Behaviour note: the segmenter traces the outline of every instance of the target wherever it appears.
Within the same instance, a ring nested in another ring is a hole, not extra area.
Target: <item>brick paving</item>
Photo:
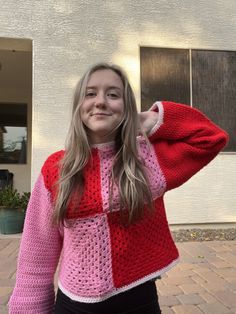
[[[236,313],[236,241],[207,241],[203,242],[193,242],[177,243],[180,252],[181,260],[179,264],[162,277],[162,279],[156,281],[158,291],[159,299],[163,314],[200,314],[204,313],[211,314],[231,314]],[[0,235],[0,313],[4,314],[8,313],[7,306],[8,301],[15,283],[16,263],[20,240],[20,235],[10,236]]]

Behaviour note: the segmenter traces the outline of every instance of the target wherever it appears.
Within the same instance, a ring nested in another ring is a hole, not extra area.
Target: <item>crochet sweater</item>
[[[94,145],[91,160],[84,169],[85,186],[82,197],[78,203],[75,192],[68,206],[67,218],[73,219],[74,225],[70,228],[52,226],[51,218],[55,196],[55,184],[59,175],[59,168],[58,163],[64,155],[63,151],[56,152],[47,159],[34,187],[28,207],[18,260],[18,266],[16,284],[9,305],[9,313],[40,314],[53,312],[54,292],[53,277],[60,258],[58,280],[58,284],[63,293],[74,300],[94,303],[108,298],[161,275],[177,263],[179,255],[170,233],[164,207],[163,196],[166,191],[180,186],[213,159],[224,146],[227,140],[227,134],[212,122],[199,111],[188,106],[169,102],[156,102],[151,109],[159,112],[159,119],[149,135],[150,145],[141,137],[137,138],[139,156],[143,162],[149,181],[154,203],[154,212],[145,210],[143,218],[127,227],[121,224],[119,210],[119,195],[117,189],[113,193],[113,210],[109,211],[108,180],[115,151],[113,143]]]

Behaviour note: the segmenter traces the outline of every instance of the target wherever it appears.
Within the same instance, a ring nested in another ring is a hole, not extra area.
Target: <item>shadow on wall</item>
[[[227,5],[221,0],[210,2],[201,1],[197,2],[193,1],[160,0],[158,1],[148,0],[144,2],[134,1],[92,1],[60,0],[58,1],[48,1],[45,5],[35,0],[30,7],[27,2],[11,2],[1,8],[0,17],[2,33],[24,37],[33,38],[36,50],[41,46],[42,53],[47,46],[51,66],[42,62],[38,65],[44,67],[46,78],[47,72],[53,71],[55,64],[62,65],[62,74],[67,68],[67,60],[75,60],[70,66],[69,72],[75,77],[84,70],[91,61],[110,60],[112,55],[116,55],[117,50],[121,51],[123,44],[127,46],[134,44],[162,45],[175,46],[194,44],[203,46],[222,45],[222,38],[229,43],[234,42],[233,37],[236,30],[235,16],[236,12],[236,5],[234,0],[227,0]],[[37,59],[46,60],[43,52]]]
[[[70,75],[69,84],[74,83],[80,73],[85,70],[91,61],[96,62],[103,60],[119,59],[118,55],[128,59],[133,55],[138,54],[137,50],[139,45],[189,46],[196,45],[200,47],[206,47],[218,45],[222,47],[222,39],[228,38],[228,43],[232,43],[236,28],[235,16],[236,12],[236,4],[234,0],[229,0],[222,11],[223,1],[207,2],[183,1],[168,1],[164,0],[139,2],[135,1],[121,1],[117,2],[103,1],[92,1],[81,2],[75,1],[50,1],[45,8],[40,3],[34,2],[32,21],[44,18],[51,17],[46,24],[40,25],[34,22],[32,32],[36,39],[39,31],[44,35],[40,39],[40,45],[45,44],[49,51],[54,51],[50,62],[52,66],[46,69],[50,72],[54,70],[56,64],[63,65],[62,72],[67,71],[66,60],[72,61],[69,71]],[[125,63],[131,67],[130,62]],[[121,59],[122,64],[126,62]],[[35,43],[37,49],[37,39]],[[62,80],[67,76],[62,76]]]
[[[105,1],[88,1],[81,3],[74,1],[60,1],[49,4],[50,11],[57,23],[52,23],[48,29],[46,41],[50,40],[49,48],[56,48],[56,53],[52,62],[56,64],[63,64],[66,58],[71,61],[69,74],[64,64],[65,75],[62,75],[62,80],[66,79],[66,85],[72,87],[78,79],[78,73],[83,73],[89,64],[105,60],[112,61],[125,67],[130,76],[137,98],[139,98],[140,78],[139,46],[185,47],[202,48],[209,47],[222,48],[234,42],[234,34],[236,30],[235,16],[236,12],[236,1],[227,1],[227,6],[221,1],[207,2],[171,1],[152,1],[148,0],[144,2],[130,1],[109,2]],[[227,41],[226,45],[222,45],[223,40]],[[63,44],[61,38],[65,38]],[[221,9],[224,4],[224,10]]]

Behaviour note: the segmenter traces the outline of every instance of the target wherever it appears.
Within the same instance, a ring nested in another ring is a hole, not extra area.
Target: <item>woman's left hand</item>
[[[141,131],[148,135],[157,122],[158,120],[159,115],[157,112],[153,111],[144,111],[139,113],[139,117],[140,127]]]

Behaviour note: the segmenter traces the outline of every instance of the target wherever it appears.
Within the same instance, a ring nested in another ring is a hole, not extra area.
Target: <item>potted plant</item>
[[[10,186],[8,186],[0,190],[0,233],[4,234],[8,234],[21,233],[23,229],[24,222],[26,210],[30,195],[29,191],[21,194],[15,189]]]

